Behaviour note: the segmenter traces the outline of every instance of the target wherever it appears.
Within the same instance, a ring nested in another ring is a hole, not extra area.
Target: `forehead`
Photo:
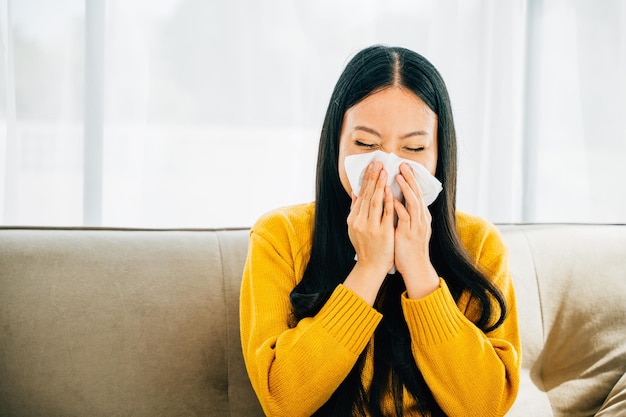
[[[418,96],[411,91],[400,87],[390,87],[371,94],[347,110],[345,114],[344,122],[348,124],[372,123],[382,126],[395,126],[422,127],[436,124],[437,116]]]

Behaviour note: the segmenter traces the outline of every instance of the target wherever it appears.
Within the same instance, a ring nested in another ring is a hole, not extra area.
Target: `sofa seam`
[[[531,256],[532,266],[534,274],[534,278],[536,285],[537,289],[537,293],[539,304],[540,317],[541,321],[542,343],[542,350],[540,357],[543,355],[543,351],[545,347],[546,335],[545,321],[544,312],[544,306],[542,294],[539,279],[539,275],[537,270],[537,266],[535,260],[535,255],[526,229],[522,228],[521,231],[524,237],[525,242],[529,252]],[[546,389],[542,378],[541,380],[542,385],[541,389],[545,392],[548,399],[553,416],[555,415],[555,411],[553,403],[551,398]]]
[[[223,289],[222,293],[223,297],[226,326],[226,350],[225,354],[226,366],[226,393],[228,405],[228,414],[232,417],[231,397],[230,388],[231,371],[230,354],[230,318],[228,308],[226,289],[225,270],[225,265],[222,247],[221,233],[216,232],[220,262],[220,269],[222,280]]]
[[[528,250],[531,255],[532,264],[534,275],[534,279],[537,287],[537,291],[540,307],[541,324],[542,334],[542,339],[544,343],[546,338],[545,329],[545,324],[543,300],[540,286],[539,285],[538,273],[533,251],[526,231],[522,230],[526,244]]]

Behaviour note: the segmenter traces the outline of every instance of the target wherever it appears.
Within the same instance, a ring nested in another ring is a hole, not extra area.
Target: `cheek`
[[[433,176],[434,176],[436,171],[437,165],[437,159],[436,154],[435,156],[431,158],[431,159],[426,167]]]
[[[435,151],[429,152],[427,156],[427,158],[425,158],[424,165],[433,176],[434,176],[436,171],[438,159],[438,153],[435,149]]]
[[[405,156],[406,159],[409,159],[422,165],[434,176],[436,171],[437,163],[437,156],[429,153],[430,154],[423,154],[417,157],[413,156]]]

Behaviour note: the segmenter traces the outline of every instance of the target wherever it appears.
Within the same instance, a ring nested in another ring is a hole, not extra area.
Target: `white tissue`
[[[375,161],[381,161],[388,175],[387,180],[387,185],[391,187],[392,194],[397,199],[404,202],[404,197],[396,178],[400,171],[400,165],[406,162],[412,167],[422,194],[423,199],[426,205],[432,204],[442,190],[441,182],[435,177],[422,165],[414,161],[401,158],[392,153],[386,153],[382,151],[376,151],[362,154],[352,155],[345,158],[344,163],[345,170],[350,184],[355,195],[359,194],[363,181],[366,169],[370,162]],[[397,272],[395,264],[387,274],[394,274]]]
[[[381,161],[388,175],[387,183],[396,199],[404,201],[403,195],[395,177],[399,174],[399,171],[401,163],[408,163],[413,169],[425,203],[429,205],[433,203],[442,189],[441,182],[435,177],[422,165],[414,161],[401,158],[392,153],[386,153],[382,151],[376,151],[367,153],[348,156],[344,161],[344,165],[347,176],[355,196],[359,194],[363,181],[366,169],[370,162],[375,161]]]

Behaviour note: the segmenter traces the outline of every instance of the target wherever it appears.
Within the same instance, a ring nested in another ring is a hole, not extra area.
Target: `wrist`
[[[407,275],[402,274],[407,291],[407,296],[412,299],[420,299],[429,295],[438,289],[440,284],[440,280],[438,275],[431,263],[423,269],[416,269]]]
[[[368,265],[364,265],[358,262],[357,262],[348,276],[343,283],[345,287],[346,287],[355,293],[371,306],[373,306],[381,286],[386,276],[386,270]]]

